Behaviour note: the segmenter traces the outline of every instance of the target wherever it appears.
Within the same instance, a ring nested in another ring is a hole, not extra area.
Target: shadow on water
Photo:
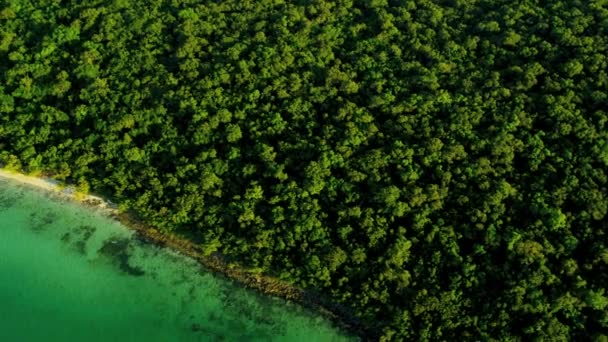
[[[108,258],[123,272],[131,276],[141,276],[145,275],[145,271],[141,268],[132,266],[129,261],[130,260],[131,250],[130,239],[126,238],[119,238],[115,237],[104,241],[102,247],[98,251],[99,254]]]

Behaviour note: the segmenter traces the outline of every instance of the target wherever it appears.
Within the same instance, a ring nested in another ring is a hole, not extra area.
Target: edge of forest
[[[331,301],[325,296],[315,291],[299,288],[273,277],[248,270],[242,266],[229,262],[219,253],[215,252],[210,255],[205,255],[201,248],[191,241],[174,233],[162,232],[134,218],[134,214],[120,211],[114,203],[99,196],[79,192],[71,185],[66,186],[48,176],[31,176],[18,171],[8,170],[0,167],[0,178],[6,179],[25,184],[50,192],[65,199],[99,210],[105,215],[119,222],[126,227],[134,231],[137,238],[143,241],[174,250],[193,259],[216,275],[220,275],[232,280],[246,288],[254,290],[262,294],[281,298],[297,303],[314,311],[329,319],[336,327],[365,340],[373,340],[378,338],[371,329],[367,328],[344,306]]]

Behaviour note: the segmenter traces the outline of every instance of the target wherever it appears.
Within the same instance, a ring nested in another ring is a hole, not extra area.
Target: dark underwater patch
[[[0,193],[0,211],[4,211],[14,206],[19,199],[19,197],[15,196],[5,193]]]
[[[208,338],[212,341],[225,341],[226,337],[212,330],[207,328],[206,329],[204,325],[197,323],[192,323],[190,327],[190,328],[192,332],[204,334],[206,338]]]
[[[102,247],[97,251],[102,255],[110,259],[114,265],[116,265],[122,272],[131,276],[141,276],[145,275],[145,271],[138,267],[131,266],[129,262],[131,250],[130,241],[128,238],[111,238],[103,242]]]
[[[95,227],[86,225],[85,225],[75,228],[74,230],[78,232],[79,239],[75,242],[74,241],[74,246],[77,251],[81,254],[86,254],[86,245],[89,240],[94,233],[95,233],[96,229]]]
[[[95,232],[95,227],[89,226],[81,226],[76,229],[80,232],[80,239],[74,243],[74,247],[76,247],[76,250],[81,254],[86,254],[86,251],[87,243],[91,237]]]
[[[88,242],[97,229],[92,226],[86,225],[82,225],[72,229],[61,236],[61,241],[66,244],[70,244],[72,248],[82,255],[86,254],[86,246]]]
[[[52,224],[56,221],[57,217],[55,213],[48,211],[44,212],[34,212],[29,215],[30,220],[28,225],[32,231],[36,232],[40,232],[45,230]]]
[[[71,232],[68,232],[64,233],[61,237],[61,241],[65,243],[69,243],[71,241],[71,237],[72,233]]]

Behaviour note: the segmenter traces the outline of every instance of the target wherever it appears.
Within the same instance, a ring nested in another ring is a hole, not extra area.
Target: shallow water
[[[261,296],[204,270],[195,262],[172,251],[138,241],[129,230],[98,212],[58,199],[54,195],[9,181],[0,179],[0,341],[346,341],[351,339],[337,330],[326,320],[298,306],[279,299]]]

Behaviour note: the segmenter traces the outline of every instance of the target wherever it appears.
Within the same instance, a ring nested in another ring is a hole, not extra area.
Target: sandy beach
[[[25,184],[54,193],[68,199],[83,202],[88,205],[111,211],[116,211],[115,205],[112,204],[100,197],[90,194],[80,194],[76,192],[73,186],[66,186],[64,187],[60,186],[58,182],[52,179],[28,176],[20,173],[8,171],[0,168],[0,178],[8,179],[20,183]]]

